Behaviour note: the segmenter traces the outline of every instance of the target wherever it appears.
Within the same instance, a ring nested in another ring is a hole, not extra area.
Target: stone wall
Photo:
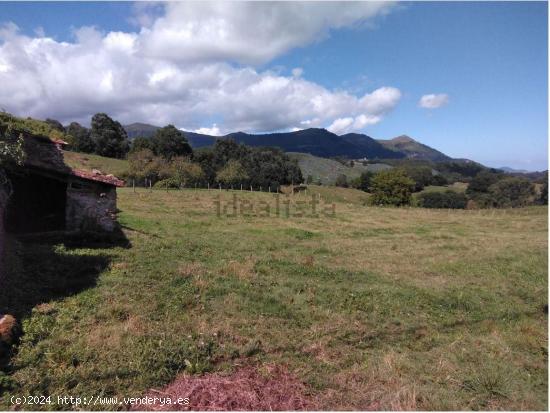
[[[74,181],[70,181],[67,190],[66,219],[66,229],[71,231],[74,230],[92,230],[113,231],[116,227],[116,188],[112,186],[86,182]]]
[[[6,236],[5,232],[4,221],[5,211],[8,199],[8,194],[5,189],[3,185],[0,185],[0,285],[4,272],[4,256],[6,245]]]

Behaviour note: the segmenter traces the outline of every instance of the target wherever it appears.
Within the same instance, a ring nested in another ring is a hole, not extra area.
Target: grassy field
[[[131,246],[76,245],[30,240],[16,244],[9,257],[18,270],[9,291],[0,292],[10,308],[23,322],[24,334],[7,374],[0,377],[3,393],[0,409],[10,409],[10,395],[64,395],[141,396],[148,388],[160,388],[181,372],[231,371],[243,365],[284,365],[303,382],[322,409],[476,409],[547,410],[547,275],[547,207],[535,207],[514,210],[454,211],[366,207],[360,195],[329,192],[323,193],[318,217],[294,215],[296,201],[309,199],[303,194],[290,201],[290,217],[274,215],[274,194],[207,191],[119,191],[119,220]],[[259,209],[271,205],[270,216],[217,216],[215,199],[222,196],[220,210],[237,195]],[[335,200],[335,214],[325,203],[324,199]]]
[[[304,179],[311,175],[315,183],[321,182],[324,185],[334,185],[337,177],[342,174],[347,175],[348,181],[358,177],[365,171],[379,172],[379,171],[392,168],[391,166],[380,163],[364,165],[360,162],[355,162],[354,167],[347,166],[335,160],[319,157],[306,153],[299,153],[289,152],[288,155],[292,158],[297,159]]]
[[[63,151],[64,160],[67,165],[73,168],[88,170],[97,169],[106,174],[112,174],[116,176],[121,176],[128,171],[128,161],[126,160],[103,157],[98,155],[81,153],[68,151]]]

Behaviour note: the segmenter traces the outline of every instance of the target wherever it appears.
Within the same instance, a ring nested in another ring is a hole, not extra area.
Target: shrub
[[[465,195],[451,190],[447,190],[443,192],[428,192],[422,193],[418,195],[418,206],[426,208],[464,209],[467,203],[467,199]]]
[[[4,168],[16,165],[21,165],[26,157],[23,149],[23,137],[10,125],[3,126],[5,125],[0,124],[0,168]]]
[[[447,179],[441,174],[437,174],[432,176],[431,185],[442,186],[448,185],[449,183]]]
[[[160,189],[164,189],[169,188],[176,189],[180,188],[180,181],[176,178],[168,178],[157,181],[154,185],[154,188]]]
[[[466,191],[466,194],[474,199],[477,195],[489,192],[489,187],[497,182],[501,177],[500,175],[486,170],[482,170],[471,180]]]
[[[396,206],[409,205],[411,200],[411,194],[416,183],[406,175],[404,171],[395,169],[378,172],[371,180],[371,192],[372,194],[371,203],[375,205],[391,205]]]
[[[170,164],[170,169],[172,172],[172,176],[178,180],[182,186],[186,187],[190,187],[194,185],[200,185],[204,181],[205,175],[201,167],[198,163],[194,163],[187,159],[180,157],[175,157]]]
[[[335,186],[340,187],[348,187],[347,176],[344,174],[339,174],[336,179],[335,184]]]
[[[402,167],[407,175],[414,181],[414,191],[417,192],[422,190],[426,186],[431,184],[433,180],[432,169],[426,166],[407,165]]]
[[[489,187],[489,192],[493,206],[505,208],[508,207],[520,207],[525,206],[532,202],[535,194],[534,185],[525,178],[515,177],[508,177],[510,178],[505,178],[495,183]]]
[[[548,175],[546,174],[543,179],[543,181],[540,190],[539,196],[537,202],[538,203],[544,205],[548,205]]]
[[[236,185],[243,182],[247,181],[249,177],[248,176],[245,170],[240,162],[235,160],[230,160],[223,169],[222,169],[217,173],[216,178],[217,181],[228,186],[231,185]]]
[[[129,165],[129,169],[128,178],[135,179],[140,183],[146,179],[154,181],[158,179],[160,172],[164,165],[164,163],[162,159],[154,155],[152,151],[148,149],[145,149],[138,152],[131,153],[128,157]]]
[[[371,181],[374,176],[374,172],[367,171],[362,173],[361,174],[357,181],[357,189],[367,192],[369,191],[371,185]]]

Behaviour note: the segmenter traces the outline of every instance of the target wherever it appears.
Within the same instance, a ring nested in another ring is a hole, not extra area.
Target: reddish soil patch
[[[162,390],[152,390],[146,395],[150,397],[177,399],[176,398],[188,399],[188,403],[172,404],[164,404],[160,401],[155,404],[138,404],[132,406],[132,410],[167,411],[177,410],[244,411],[253,411],[314,410],[316,406],[307,392],[306,386],[285,369],[279,366],[267,366],[262,372],[253,367],[243,367],[230,374],[211,373],[198,376],[185,374],[179,377],[171,384]]]

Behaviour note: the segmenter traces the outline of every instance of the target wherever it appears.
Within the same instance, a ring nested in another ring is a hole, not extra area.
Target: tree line
[[[336,186],[350,186],[371,193],[370,202],[374,205],[387,205],[398,206],[413,205],[428,208],[460,209],[465,208],[500,208],[521,207],[531,205],[548,205],[548,176],[544,175],[540,182],[535,183],[524,177],[508,175],[493,169],[479,169],[469,181],[466,191],[462,193],[450,189],[436,192],[422,192],[413,198],[413,193],[421,191],[428,185],[436,185],[441,186],[447,183],[440,174],[434,174],[430,168],[410,166],[404,167],[397,167],[376,173],[366,171],[348,184],[346,177],[341,175],[336,180]]]
[[[200,187],[211,185],[220,185],[225,188],[242,185],[246,187],[274,189],[282,185],[302,182],[303,178],[298,164],[279,149],[251,147],[227,139],[219,140],[210,148],[202,148],[194,152],[183,132],[172,125],[159,128],[151,138],[137,137],[131,142],[126,132],[120,123],[112,119],[106,113],[98,113],[92,117],[90,129],[72,121],[66,128],[58,121],[51,119],[45,120],[53,129],[63,131],[69,144],[68,150],[122,159],[127,158],[129,162],[129,170],[123,178],[137,185],[152,185],[163,188]]]
[[[115,158],[128,158],[129,170],[124,177],[138,185],[153,185],[172,188],[217,185],[227,188],[243,186],[259,189],[277,188],[281,185],[296,184],[304,181],[298,164],[279,149],[251,147],[227,139],[219,140],[211,147],[193,151],[182,131],[171,125],[159,128],[152,138],[138,137],[130,141],[122,125],[104,113],[96,113],[91,120],[91,128],[86,128],[74,121],[66,127],[55,119],[38,120],[18,118],[6,113],[0,113],[0,125],[4,125],[0,145],[0,162],[5,167],[16,158],[21,157],[21,146],[12,130],[25,130],[68,141],[70,150]],[[376,173],[365,171],[358,178],[350,180],[344,175],[339,175],[336,180],[336,186],[352,187],[371,193],[371,202],[376,205],[415,205],[428,208],[461,208],[516,207],[548,203],[548,177],[546,173],[531,180],[485,167],[475,162],[450,161],[437,163],[390,160],[394,168]],[[444,186],[455,182],[468,182],[468,187],[464,194],[448,189],[441,192],[419,192],[429,185]],[[308,176],[306,182],[313,183],[313,178]],[[6,140],[12,134],[14,139]]]
[[[303,179],[300,169],[296,161],[291,159],[281,150],[274,148],[249,147],[229,139],[218,140],[212,147],[192,151],[184,155],[180,154],[168,156],[159,151],[154,138],[149,142],[141,142],[146,146],[135,147],[128,156],[129,166],[129,171],[126,178],[140,184],[147,183],[162,188],[203,187],[218,185],[226,189],[242,187],[277,191],[280,186],[295,183],[301,183]],[[162,134],[162,128],[156,132]]]

